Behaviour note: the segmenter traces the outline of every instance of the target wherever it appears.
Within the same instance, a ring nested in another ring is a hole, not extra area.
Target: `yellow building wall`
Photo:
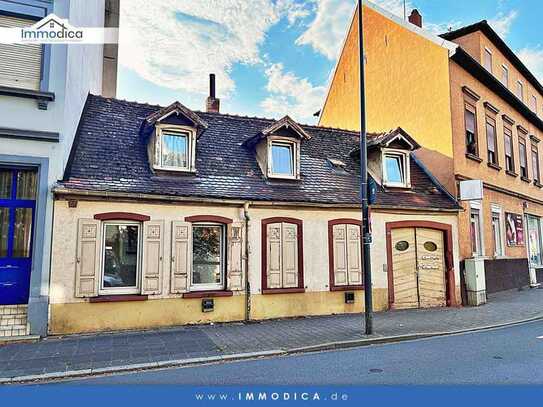
[[[409,30],[368,6],[363,6],[364,41],[366,59],[365,72],[366,107],[367,129],[371,132],[386,131],[400,126],[416,139],[423,147],[418,153],[425,163],[438,179],[450,190],[454,190],[454,181],[452,177],[452,134],[450,114],[450,103],[448,49],[437,44],[425,37]],[[326,101],[321,113],[319,125],[355,130],[360,129],[358,22],[358,13],[355,13],[331,83]]]
[[[55,212],[50,293],[50,319],[49,330],[51,334],[62,334],[130,329],[140,329],[215,322],[242,321],[245,317],[245,292],[236,292],[232,297],[216,297],[214,312],[201,312],[201,299],[183,298],[181,294],[170,294],[171,235],[169,231],[172,221],[193,215],[217,215],[239,220],[243,220],[243,207],[239,205],[165,204],[78,201],[77,208],[69,208],[66,200],[56,200]],[[251,319],[258,320],[274,318],[352,313],[363,311],[363,290],[356,291],[355,304],[345,304],[343,292],[329,291],[328,220],[340,218],[359,218],[360,214],[357,209],[317,208],[276,208],[250,206],[249,213],[251,218],[248,235],[250,253],[249,268]],[[87,299],[75,297],[75,264],[77,237],[77,221],[81,218],[91,219],[95,214],[105,212],[130,212],[148,215],[153,220],[165,221],[163,282],[161,295],[152,295],[145,301],[91,303]],[[292,217],[303,220],[304,276],[305,292],[292,294],[261,294],[261,220],[274,216]],[[372,256],[374,309],[380,311],[388,309],[388,284],[385,230],[385,223],[400,220],[429,220],[453,225],[453,242],[458,239],[456,213],[445,214],[424,212],[384,212],[375,209],[372,214],[374,237]],[[453,250],[456,274],[458,272],[458,247]],[[455,275],[455,280],[459,289],[459,276]]]

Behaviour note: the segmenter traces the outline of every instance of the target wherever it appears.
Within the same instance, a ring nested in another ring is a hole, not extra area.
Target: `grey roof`
[[[276,120],[238,116],[216,113],[195,112],[208,126],[197,141],[196,164],[197,174],[155,174],[150,168],[145,137],[140,134],[140,128],[144,119],[162,107],[89,95],[81,120],[65,175],[57,189],[86,190],[101,192],[110,192],[261,201],[301,202],[331,204],[359,204],[359,163],[349,153],[359,145],[358,133],[334,129],[303,125],[302,129],[312,137],[301,142],[301,179],[297,181],[265,179],[255,157],[254,151],[242,144],[272,124]],[[411,160],[412,189],[408,191],[378,189],[376,204],[384,206],[453,209],[458,209],[457,203],[435,183],[423,167],[415,160]],[[342,160],[346,165],[344,169],[333,166],[328,159]]]

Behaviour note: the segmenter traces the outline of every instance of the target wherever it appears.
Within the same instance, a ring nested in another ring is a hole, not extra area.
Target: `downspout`
[[[249,255],[250,251],[249,242],[249,220],[250,222],[249,210],[250,202],[245,202],[243,206],[245,226],[245,240],[246,238],[245,247],[245,252],[244,257],[245,265],[245,322],[249,322],[251,318],[250,316],[251,306],[250,292],[249,271]]]

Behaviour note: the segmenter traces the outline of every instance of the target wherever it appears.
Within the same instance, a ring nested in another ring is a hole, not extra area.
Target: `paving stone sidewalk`
[[[89,369],[135,364],[273,350],[286,350],[327,343],[369,338],[363,335],[363,314],[277,320],[246,324],[236,323],[183,327],[145,331],[59,337],[50,337],[36,343],[14,343],[0,346],[0,378]],[[522,291],[509,291],[491,295],[486,305],[478,307],[393,311],[377,313],[374,318],[375,338],[408,334],[427,333],[462,330],[501,324],[543,316],[543,289],[527,289]]]

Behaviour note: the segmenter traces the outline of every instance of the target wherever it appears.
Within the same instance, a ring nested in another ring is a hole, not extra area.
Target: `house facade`
[[[274,120],[219,114],[218,101],[211,95],[207,112],[194,112],[177,102],[165,108],[89,95],[65,175],[53,190],[55,211],[51,279],[49,333],[56,334],[149,328],[174,325],[362,312],[364,286],[361,262],[358,146],[359,133],[299,124],[288,117]],[[373,290],[375,309],[458,305],[459,296],[457,211],[461,208],[412,153],[420,147],[414,138],[400,129],[369,135],[370,175],[378,187],[372,211],[373,242],[372,247]],[[413,275],[416,261],[422,264],[420,281]]]
[[[496,33],[485,20],[441,36],[460,45],[450,60],[451,113],[454,141],[454,175],[457,183],[467,180],[481,180],[483,185],[483,199],[463,203],[464,210],[459,217],[460,235],[468,237],[460,242],[461,258],[479,258],[484,264],[488,292],[527,285],[542,280],[542,238],[543,194],[541,176],[541,148],[540,141],[543,136],[543,86]]]
[[[49,279],[53,213],[53,198],[51,188],[64,172],[81,112],[89,91],[97,93],[102,92],[103,45],[82,45],[0,44],[0,291],[0,336],[46,335],[47,330],[49,295]],[[105,1],[61,0],[1,0],[0,5],[0,27],[28,27],[51,13],[68,20],[75,26],[103,27],[105,15]]]

